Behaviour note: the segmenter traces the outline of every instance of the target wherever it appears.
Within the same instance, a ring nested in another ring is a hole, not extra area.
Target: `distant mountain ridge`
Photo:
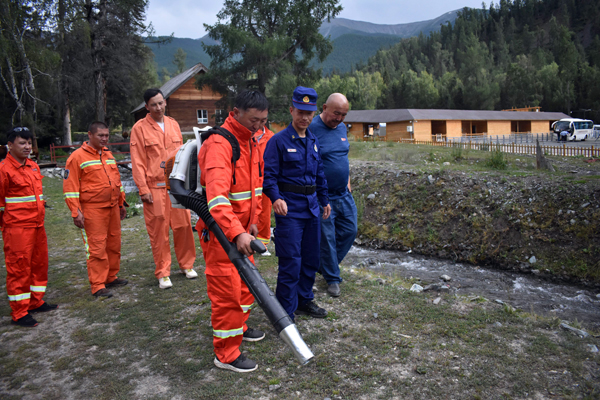
[[[325,37],[330,36],[333,41],[340,36],[347,34],[380,35],[391,35],[398,36],[402,38],[417,36],[421,32],[426,35],[433,31],[439,30],[440,26],[449,22],[453,24],[458,14],[459,10],[455,10],[446,13],[434,19],[424,21],[400,24],[393,25],[383,24],[377,24],[368,22],[351,20],[344,18],[336,18],[328,22],[323,23],[319,31]]]
[[[342,18],[336,18],[328,22],[323,23],[319,32],[333,41],[333,51],[322,64],[317,64],[326,74],[334,71],[340,73],[350,71],[353,65],[366,61],[382,47],[389,47],[404,38],[418,36],[421,32],[426,35],[433,31],[439,30],[441,25],[449,23],[453,24],[460,10],[455,10],[444,14],[432,20],[393,25],[385,24],[379,24]],[[210,67],[210,57],[202,47],[202,43],[215,44],[213,40],[206,35],[199,39],[181,38],[175,38],[169,43],[160,45],[156,44],[147,44],[154,53],[157,70],[162,78],[162,71],[164,67],[172,74],[175,69],[172,58],[179,47],[187,53],[186,64],[188,68],[201,61],[206,67]]]

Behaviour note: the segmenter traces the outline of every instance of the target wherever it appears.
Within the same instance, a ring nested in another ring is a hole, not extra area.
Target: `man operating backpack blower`
[[[256,224],[260,209],[262,159],[253,135],[266,121],[268,102],[260,92],[246,91],[237,96],[234,108],[222,127],[210,129],[200,135],[200,130],[195,130],[196,140],[187,142],[165,164],[169,193],[174,207],[191,209],[197,213],[201,219],[197,226],[206,263],[207,290],[211,302],[214,352],[216,356],[214,362],[217,367],[238,372],[253,372],[257,367],[255,362],[246,358],[239,349],[242,340],[257,341],[264,338],[264,332],[247,327],[246,322],[254,300],[261,307],[280,337],[302,365],[308,363],[314,356],[302,338],[293,321],[277,299],[254,264],[252,257],[254,251],[265,252],[266,248],[255,236],[257,231]]]
[[[249,257],[252,262],[253,251],[250,246],[258,231],[256,226],[260,209],[262,189],[258,144],[253,137],[254,133],[266,123],[268,112],[268,102],[264,95],[257,91],[244,91],[237,96],[233,110],[228,117],[222,127],[233,134],[239,142],[240,156],[238,161],[232,164],[232,145],[221,135],[212,135],[203,143],[199,153],[198,162],[201,173],[201,185],[205,187],[209,211],[230,242],[235,243],[239,252]],[[258,341],[265,337],[264,332],[250,328],[246,324],[254,298],[243,281],[215,236],[210,233],[203,221],[199,220],[197,227],[206,263],[207,290],[212,309],[213,343],[216,357],[214,362],[217,367],[240,372],[248,372],[256,369],[258,364],[242,355],[239,349],[242,341]]]

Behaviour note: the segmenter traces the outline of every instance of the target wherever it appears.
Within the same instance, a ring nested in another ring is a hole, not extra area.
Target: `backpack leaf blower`
[[[223,128],[212,128],[201,133],[200,129],[194,128],[196,140],[188,140],[178,151],[175,156],[166,161],[165,174],[167,178],[167,186],[173,207],[190,209],[197,213],[221,245],[236,268],[244,282],[282,339],[292,351],[299,363],[303,365],[308,363],[314,356],[302,338],[295,324],[281,305],[254,264],[244,255],[237,250],[237,246],[229,241],[208,210],[207,199],[200,183],[200,173],[197,157],[202,142],[213,134],[218,134],[226,138],[232,145],[234,157],[233,164],[239,157],[239,144],[234,136]],[[259,240],[254,240],[251,245],[254,250],[261,253],[267,250]]]

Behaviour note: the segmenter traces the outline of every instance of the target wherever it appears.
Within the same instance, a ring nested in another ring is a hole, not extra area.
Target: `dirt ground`
[[[583,338],[561,328],[559,319],[541,317],[480,298],[466,298],[448,293],[410,292],[411,280],[390,279],[343,263],[342,297],[327,297],[325,281],[318,277],[315,287],[316,302],[330,312],[326,319],[297,318],[298,329],[316,357],[309,365],[300,367],[259,308],[252,311],[248,325],[266,331],[265,341],[243,344],[241,350],[260,364],[257,372],[243,375],[217,369],[213,364],[212,331],[201,253],[198,249],[198,279],[188,281],[173,264],[173,289],[160,290],[153,275],[154,267],[142,216],[133,214],[123,222],[122,277],[129,279],[129,285],[115,289],[115,297],[103,300],[91,297],[80,233],[73,225],[63,199],[60,179],[44,178],[44,191],[49,205],[46,220],[50,251],[49,281],[46,300],[60,305],[59,310],[35,316],[41,324],[29,330],[11,325],[7,297],[0,299],[0,399],[102,399],[299,399],[600,399],[599,331]],[[361,222],[361,241],[369,245],[402,248],[442,256],[481,260],[483,243],[503,248],[489,259],[502,267],[521,268],[533,252],[552,277],[561,274],[561,266],[546,259],[547,252],[537,252],[545,234],[550,240],[561,229],[570,234],[566,250],[580,248],[584,255],[574,266],[586,266],[592,273],[574,275],[566,263],[564,275],[594,283],[593,256],[597,255],[597,227],[586,246],[579,236],[586,224],[598,224],[598,184],[584,175],[561,175],[560,183],[549,183],[530,170],[521,172],[473,174],[445,167],[426,151],[424,158],[409,154],[412,164],[387,159],[377,163],[360,159],[352,165]],[[258,268],[272,289],[276,288],[277,260],[274,256],[257,258]],[[499,239],[515,230],[522,238],[504,246]],[[454,231],[468,239],[452,241],[451,226],[458,227]],[[0,291],[4,291],[5,268],[0,269]],[[501,263],[503,250],[510,262]],[[553,198],[560,198],[559,204],[549,204]],[[488,240],[477,239],[487,233]],[[430,169],[422,172],[421,163]]]

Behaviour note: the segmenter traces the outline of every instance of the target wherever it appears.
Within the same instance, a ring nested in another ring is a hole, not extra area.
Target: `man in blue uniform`
[[[309,128],[318,140],[321,147],[321,155],[328,186],[328,192],[331,208],[331,217],[321,222],[320,267],[319,271],[328,283],[328,293],[334,297],[340,296],[341,292],[339,285],[342,281],[339,266],[353,244],[357,231],[357,211],[351,191],[348,154],[349,150],[346,127],[343,122],[349,110],[349,105],[345,95],[338,93],[331,94],[323,106],[323,112],[314,118]]]
[[[323,207],[323,219],[329,218],[330,209],[327,191],[327,184],[320,155],[319,144],[317,140],[308,128],[316,111],[317,94],[314,89],[299,86],[294,91],[290,111],[293,122],[285,129],[273,136],[267,144],[264,155],[264,175],[263,192],[271,199],[276,220],[274,239],[279,265],[276,293],[277,298],[293,320],[295,314],[323,318],[327,316],[327,311],[315,304],[312,288],[319,265],[319,252],[321,228],[319,219],[320,215],[319,204]]]

